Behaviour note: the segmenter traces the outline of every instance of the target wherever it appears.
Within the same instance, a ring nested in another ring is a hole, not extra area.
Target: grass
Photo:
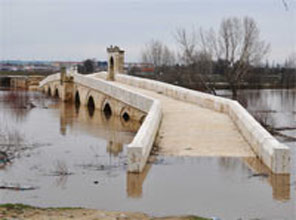
[[[30,209],[34,209],[36,208],[32,206],[19,203],[14,204],[8,203],[4,204],[0,204],[0,208],[3,208],[13,210],[11,209],[15,210],[19,210]]]
[[[81,209],[83,208],[77,207],[54,207],[44,208],[36,207],[19,203],[14,204],[10,203],[5,203],[7,204],[0,204],[0,209],[16,210],[33,209],[40,209],[55,210],[59,211],[70,210],[74,210]]]
[[[0,214],[4,215],[3,218],[0,217],[0,220],[2,220],[6,219],[4,216],[8,216],[6,215],[13,217],[15,216],[17,219],[17,215],[25,212],[25,210],[34,210],[55,211],[60,212],[64,211],[75,210],[83,210],[83,208],[79,207],[54,207],[44,208],[36,207],[19,203],[14,204],[10,203],[5,203],[7,204],[0,204],[0,210],[1,210]],[[156,218],[150,218],[153,219],[164,219],[162,220],[169,219],[189,220],[211,220],[211,219],[195,216],[186,216],[182,217],[178,217],[170,218],[172,217]]]

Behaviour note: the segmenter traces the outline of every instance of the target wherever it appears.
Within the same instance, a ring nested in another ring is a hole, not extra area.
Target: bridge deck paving
[[[254,153],[251,149],[249,145],[240,133],[236,126],[229,117],[225,114],[201,107],[195,104],[177,100],[153,91],[143,89],[116,82],[112,82],[118,85],[157,99],[161,101],[162,106],[163,116],[158,136],[156,140],[156,144],[159,148],[159,153],[163,155],[178,156],[202,156],[241,157],[255,157]]]

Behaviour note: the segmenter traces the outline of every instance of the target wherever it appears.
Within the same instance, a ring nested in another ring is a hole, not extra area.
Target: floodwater
[[[45,207],[71,206],[101,209],[105,210],[138,211],[158,216],[193,214],[206,217],[218,216],[221,220],[244,219],[292,220],[296,219],[296,146],[295,142],[284,142],[291,147],[293,157],[292,161],[293,167],[290,175],[273,175],[257,160],[253,158],[225,158],[175,157],[153,156],[142,174],[127,174],[126,159],[126,145],[130,143],[140,125],[132,122],[124,123],[118,118],[113,116],[107,120],[101,112],[96,111],[91,115],[87,108],[81,107],[77,110],[74,105],[67,105],[36,92],[21,92],[11,95],[9,91],[0,91],[0,150],[11,148],[10,155],[14,157],[11,163],[0,169],[0,186],[37,187],[33,190],[18,190],[0,189],[0,203],[22,203]],[[295,93],[279,90],[263,90],[261,91],[246,91],[245,96],[249,111],[257,111],[270,114],[269,118],[275,126],[294,126],[296,119],[296,97]],[[282,131],[295,136],[296,130]],[[10,101],[14,98],[23,100],[19,102]]]

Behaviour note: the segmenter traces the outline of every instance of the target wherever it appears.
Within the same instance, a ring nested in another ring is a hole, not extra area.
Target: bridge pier
[[[60,97],[63,102],[72,102],[74,99],[74,81],[72,76],[67,76],[66,69],[67,68],[63,67],[61,69],[60,86],[60,93],[61,91]]]

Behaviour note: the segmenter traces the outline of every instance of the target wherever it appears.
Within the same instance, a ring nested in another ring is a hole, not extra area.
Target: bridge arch
[[[80,91],[79,89],[80,100],[84,105],[88,106],[88,103],[90,99],[90,97],[92,97],[94,104],[95,108],[99,107],[97,100],[97,93],[96,91],[91,89],[85,88],[82,87]],[[84,99],[84,102],[81,100]]]
[[[131,114],[128,107],[123,107],[120,112],[120,117],[122,121],[123,119],[123,123],[125,123],[129,121],[130,121],[131,117]]]
[[[105,99],[101,108],[103,113],[104,113],[105,117],[108,119],[112,116],[113,112],[113,110],[112,110],[110,101],[107,99]]]
[[[47,93],[48,96],[51,96],[52,95],[51,88],[52,87],[48,86]]]
[[[95,107],[95,102],[93,97],[91,94],[88,98],[87,102],[87,106],[89,113],[90,116],[92,117],[94,114],[95,109],[96,105]]]
[[[76,107],[79,107],[81,103],[79,90],[76,90],[75,94],[74,101]]]
[[[55,88],[54,96],[55,98],[59,98],[59,92],[58,88]]]

